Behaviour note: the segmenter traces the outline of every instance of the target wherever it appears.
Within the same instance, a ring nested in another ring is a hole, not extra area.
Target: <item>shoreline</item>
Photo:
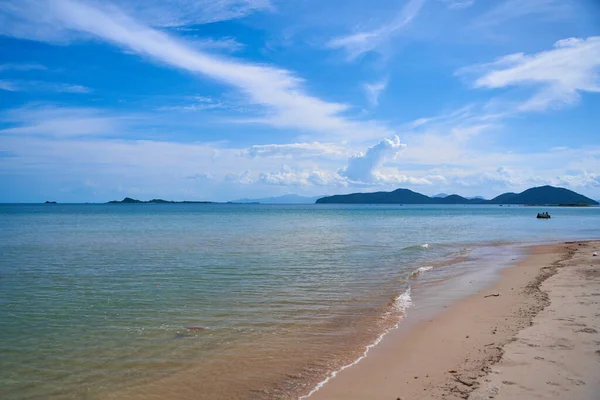
[[[480,395],[481,399],[496,395],[500,389],[485,381],[493,366],[502,360],[505,353],[504,347],[514,341],[517,335],[533,323],[534,318],[553,301],[542,287],[547,280],[557,274],[582,248],[593,247],[596,251],[600,246],[600,241],[578,241],[527,246],[527,257],[500,271],[497,278],[489,284],[479,288],[477,293],[452,301],[440,311],[414,317],[416,310],[409,310],[409,317],[379,340],[378,345],[369,347],[369,355],[340,370],[319,384],[319,389],[299,398],[306,399],[419,398],[468,398],[471,392],[487,385],[487,395]],[[418,305],[418,292],[414,301]],[[592,359],[598,356],[592,352]]]

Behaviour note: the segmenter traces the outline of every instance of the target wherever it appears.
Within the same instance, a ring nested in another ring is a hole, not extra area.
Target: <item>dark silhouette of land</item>
[[[160,199],[153,199],[148,201],[144,201],[135,199],[129,197],[125,197],[123,200],[119,201],[116,200],[110,201],[106,204],[212,204],[215,202],[205,201],[171,201]]]
[[[545,205],[568,206],[598,206],[598,202],[568,189],[549,186],[542,186],[528,189],[520,193],[504,193],[490,200],[479,198],[467,198],[454,194],[443,197],[431,197],[406,189],[397,189],[391,192],[356,193],[344,195],[327,196],[316,200],[316,204],[478,204]]]

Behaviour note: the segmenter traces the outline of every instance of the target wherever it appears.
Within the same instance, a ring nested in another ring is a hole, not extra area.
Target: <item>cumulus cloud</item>
[[[345,169],[339,171],[339,175],[347,178],[352,181],[370,183],[376,182],[378,178],[376,171],[388,157],[394,157],[405,145],[401,143],[398,135],[393,137],[384,139],[377,144],[367,149],[366,153],[360,153],[350,158]]]
[[[374,30],[357,32],[349,35],[337,37],[331,40],[327,43],[327,47],[334,49],[341,49],[345,51],[347,55],[347,59],[351,61],[368,52],[377,51],[395,35],[399,33],[402,29],[409,25],[418,14],[424,4],[424,0],[408,0],[394,20],[384,24]]]
[[[555,184],[559,185],[563,185],[575,188],[592,187],[600,187],[600,175],[595,173],[591,173],[587,171],[583,171],[579,174],[573,174],[560,176],[555,179]]]
[[[285,165],[278,171],[266,173],[262,173],[259,175],[258,182],[268,185],[295,186],[299,186],[303,187],[310,186],[346,186],[347,182],[336,174],[317,170],[298,170]]]
[[[412,176],[401,173],[397,171],[375,172],[374,174],[378,183],[386,185],[424,185],[443,184],[447,182],[446,176],[438,175]]]
[[[225,174],[224,180],[230,182],[244,184],[250,184],[254,183],[255,180],[252,178],[250,170],[245,170],[239,173],[230,173],[226,175]]]
[[[474,88],[502,88],[512,86],[528,86],[536,89],[534,95],[522,103],[518,108],[522,111],[543,110],[553,107],[558,107],[578,102],[581,92],[600,92],[600,79],[599,75],[600,61],[600,36],[586,38],[568,38],[556,42],[553,49],[532,54],[517,53],[504,56],[494,62],[461,69],[456,72],[460,75],[475,75]]]

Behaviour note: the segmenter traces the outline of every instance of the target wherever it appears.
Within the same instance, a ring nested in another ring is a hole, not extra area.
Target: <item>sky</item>
[[[294,193],[309,196],[408,188],[429,195],[441,192],[485,197],[547,184],[565,187],[600,200],[600,2],[596,0],[173,0],[0,0],[0,202],[100,202],[123,198],[220,201]]]

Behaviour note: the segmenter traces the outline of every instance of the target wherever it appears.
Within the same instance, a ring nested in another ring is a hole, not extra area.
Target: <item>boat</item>
[[[538,219],[550,219],[551,217],[548,212],[544,212],[542,213],[538,213],[537,216]]]

